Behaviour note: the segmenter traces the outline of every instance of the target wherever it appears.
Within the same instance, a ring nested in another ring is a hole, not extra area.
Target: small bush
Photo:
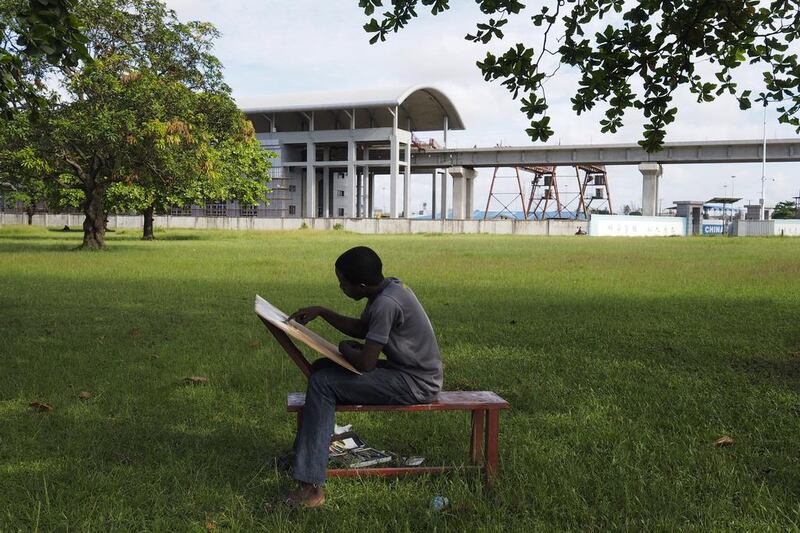
[[[344,229],[344,225],[341,223],[337,223],[333,225],[333,230],[338,231],[342,230]]]
[[[306,222],[303,222],[300,227],[300,229],[308,229],[309,226],[308,226]]]

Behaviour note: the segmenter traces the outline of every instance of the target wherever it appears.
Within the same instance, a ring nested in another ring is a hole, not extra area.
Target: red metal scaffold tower
[[[523,189],[520,173],[520,167],[512,167],[515,172],[515,176],[508,176],[498,175],[500,169],[505,167],[495,167],[492,178],[492,180],[483,219],[486,220],[489,213],[489,209],[493,199],[502,206],[491,218],[519,218],[511,206],[519,199],[520,209],[524,219],[528,220],[528,213],[525,205]],[[517,192],[495,192],[496,181],[500,179],[515,179],[517,186]]]
[[[587,218],[591,212],[603,212],[609,214],[613,214],[609,185],[608,176],[604,165],[576,165],[575,168],[577,180],[579,188],[579,207],[578,212],[583,214],[583,218]]]
[[[566,208],[562,203],[558,183],[556,168],[555,166],[533,166],[531,167],[523,167],[524,170],[533,173],[534,177],[531,181],[531,189],[527,209],[527,217],[531,217],[535,220],[543,220],[547,217],[548,207],[552,201],[558,218],[563,218]]]
[[[560,190],[556,166],[535,165],[529,166],[495,167],[484,217],[486,220],[493,199],[502,207],[492,218],[504,217],[511,218],[520,218],[513,209],[513,205],[519,197],[523,219],[542,220],[549,218],[572,218],[586,221],[592,212],[613,214],[608,176],[604,165],[581,164],[573,166],[578,187],[577,191]],[[516,179],[516,192],[496,192],[495,187],[498,179]],[[532,174],[530,194],[525,205],[521,171]],[[514,168],[514,176],[503,176],[498,174],[501,168]]]

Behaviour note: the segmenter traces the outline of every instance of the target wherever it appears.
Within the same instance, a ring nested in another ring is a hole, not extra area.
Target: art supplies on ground
[[[352,429],[350,425],[342,427],[337,425],[331,440],[329,451],[329,464],[331,468],[361,468],[379,465],[392,466],[420,466],[424,461],[424,457],[402,457],[395,453],[378,450],[367,445]]]

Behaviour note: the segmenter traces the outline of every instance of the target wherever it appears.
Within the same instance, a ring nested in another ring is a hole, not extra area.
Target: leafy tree
[[[678,110],[673,101],[675,91],[686,86],[701,102],[708,102],[725,93],[733,95],[743,110],[751,106],[751,89],[740,90],[732,75],[744,64],[759,65],[763,70],[763,87],[756,100],[766,105],[768,101],[785,102],[779,109],[779,122],[793,125],[800,131],[800,68],[796,54],[789,51],[800,35],[800,5],[797,1],[774,0],[551,0],[538,2],[531,17],[532,24],[539,29],[537,47],[518,42],[498,57],[490,52],[477,64],[486,81],[500,81],[516,99],[521,96],[521,109],[531,121],[527,132],[533,141],[546,141],[553,135],[545,92],[546,81],[563,65],[576,68],[580,74],[577,91],[571,100],[573,110],[578,114],[591,110],[600,102],[606,105],[605,117],[600,121],[603,132],[616,132],[623,124],[624,114],[632,108],[642,111],[647,121],[640,144],[649,152],[658,151],[664,143],[667,126],[675,120]],[[450,9],[450,0],[391,0],[391,5],[379,19],[371,18],[364,27],[374,43],[407,26],[417,15],[418,6],[425,6],[436,16]],[[503,29],[511,18],[529,14],[520,0],[475,0],[486,19],[478,23],[476,33],[465,36],[468,40],[485,45],[504,38]],[[359,5],[369,17],[383,5],[383,0],[359,0]],[[552,55],[557,59],[554,66],[547,64]],[[591,26],[599,26],[599,31],[589,32]]]
[[[75,7],[73,0],[30,0],[26,3],[15,0],[0,0],[0,110],[8,119],[12,108],[23,104],[34,109],[45,103],[35,82],[40,80],[31,78],[31,62],[42,62],[57,66],[74,67],[81,61],[90,59],[85,46],[86,38],[82,33],[79,20],[73,13]]]
[[[93,23],[86,31],[87,48],[93,61],[74,66],[63,66],[53,73],[65,98],[49,107],[39,123],[38,148],[41,154],[50,154],[55,173],[68,172],[77,178],[84,195],[84,248],[104,248],[108,190],[115,192],[115,202],[127,191],[129,203],[146,215],[146,232],[152,236],[152,212],[172,202],[195,200],[200,195],[220,199],[239,193],[252,202],[262,199],[267,191],[268,164],[249,124],[230,98],[230,88],[223,82],[221,65],[211,52],[217,32],[211,24],[199,22],[183,23],[158,0],[85,0],[75,10],[76,15]]]
[[[123,124],[133,124],[124,138],[124,150],[118,152],[123,175],[121,180],[111,180],[106,191],[109,208],[124,211],[137,211],[144,216],[143,240],[153,239],[153,215],[174,206],[202,205],[207,201],[222,201],[234,198],[253,205],[264,198],[269,166],[266,153],[261,149],[252,126],[238,110],[234,102],[225,94],[192,91],[183,84],[166,81],[149,70],[126,74],[121,80],[101,78],[98,82],[101,87],[116,87],[119,93],[113,106],[126,108]]]
[[[74,182],[69,175],[54,175],[51,163],[36,150],[32,139],[33,131],[30,120],[32,113],[29,111],[12,114],[9,119],[0,121],[0,190],[3,194],[3,200],[6,205],[14,205],[21,204],[28,218],[28,224],[32,224],[32,219],[38,207],[43,204],[62,207],[77,206],[80,198],[75,195]]]
[[[776,204],[775,209],[774,207],[772,218],[775,219],[800,219],[800,209],[798,209],[797,204],[793,201],[784,201]]]

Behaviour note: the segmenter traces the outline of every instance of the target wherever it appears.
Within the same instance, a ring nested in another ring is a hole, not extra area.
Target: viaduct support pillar
[[[472,181],[476,175],[476,171],[472,168],[458,167],[454,167],[450,169],[450,173],[453,179],[453,219],[458,220],[463,220],[471,217],[472,213],[472,202],[470,196],[472,185]]]
[[[642,216],[656,216],[658,213],[659,181],[662,174],[662,164],[653,162],[641,162],[638,167],[643,176],[642,199]]]
[[[466,219],[471,220],[474,212],[474,179],[477,175],[477,173],[471,178],[467,177],[466,182]]]

